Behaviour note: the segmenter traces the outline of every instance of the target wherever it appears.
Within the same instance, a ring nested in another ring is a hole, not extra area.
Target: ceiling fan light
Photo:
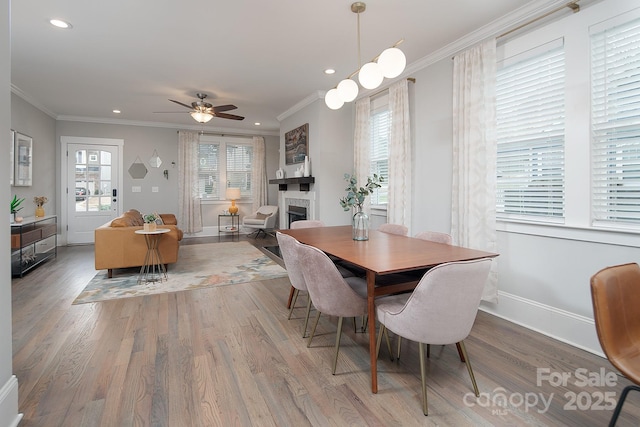
[[[374,89],[378,87],[382,82],[384,78],[382,73],[378,64],[374,62],[371,62],[364,65],[360,70],[358,76],[359,81],[362,86],[367,89]]]
[[[377,62],[384,77],[389,78],[393,78],[399,76],[404,71],[406,64],[406,58],[403,52],[399,49],[394,47],[384,50],[380,55]]]
[[[325,95],[325,103],[330,109],[334,110],[338,110],[343,106],[344,102],[340,97],[336,88],[335,88],[328,91]]]
[[[341,99],[345,102],[350,102],[354,100],[357,96],[359,91],[358,86],[356,82],[350,79],[344,79],[338,84],[337,89],[338,94]]]
[[[205,112],[195,111],[191,113],[191,115],[197,122],[202,123],[206,123],[212,119],[213,115],[211,113]]]

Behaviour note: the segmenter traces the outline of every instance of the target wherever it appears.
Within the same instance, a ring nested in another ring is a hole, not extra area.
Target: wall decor
[[[155,151],[155,148],[151,158],[149,160],[149,165],[153,168],[159,168],[162,163],[162,161],[159,156],[156,149]]]
[[[134,162],[130,167],[128,171],[130,175],[133,179],[144,179],[148,171],[145,165],[138,156],[137,156]]]
[[[306,124],[302,125],[297,128],[285,133],[285,161],[287,165],[299,163],[303,163],[306,156],[309,154],[308,149],[308,140],[309,126],[307,122]]]
[[[32,146],[32,138],[18,132],[14,132],[14,186],[32,186],[32,163],[33,159]]]
[[[10,176],[10,185],[14,185],[14,151],[15,131],[11,129],[10,133],[10,137],[9,146],[10,147],[9,154],[9,158],[8,158],[10,165],[9,164]]]

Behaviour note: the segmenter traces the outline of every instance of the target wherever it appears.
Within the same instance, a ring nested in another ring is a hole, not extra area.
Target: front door
[[[67,144],[67,175],[66,180],[67,244],[85,244],[94,242],[94,229],[120,215],[120,168],[122,145],[96,144],[96,138],[91,138],[93,143],[88,144],[81,141],[74,141]]]

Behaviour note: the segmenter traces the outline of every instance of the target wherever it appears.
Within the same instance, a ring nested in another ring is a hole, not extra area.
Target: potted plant
[[[156,231],[156,222],[157,218],[156,214],[147,214],[143,216],[144,226],[144,228],[143,226],[144,231]]]
[[[352,236],[354,240],[368,240],[369,219],[367,214],[363,212],[363,206],[367,196],[371,194],[375,189],[381,187],[381,183],[384,182],[384,178],[376,174],[371,177],[367,177],[367,183],[362,187],[358,187],[357,183],[357,179],[354,175],[345,174],[344,179],[349,183],[345,190],[348,194],[340,200],[340,204],[345,211],[353,208],[357,211],[354,213],[352,222],[353,228],[353,234]]]
[[[17,216],[16,215],[18,211],[22,209],[21,204],[25,199],[24,198],[20,199],[17,198],[17,195],[15,195],[10,203],[10,217],[11,221],[20,222]]]

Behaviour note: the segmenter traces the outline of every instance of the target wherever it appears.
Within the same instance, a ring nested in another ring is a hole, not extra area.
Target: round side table
[[[170,232],[170,229],[157,229],[153,231],[136,230],[134,233],[144,235],[147,247],[147,251],[144,262],[140,270],[138,281],[139,284],[143,282],[155,282],[165,280],[168,278],[166,270],[158,249],[159,242],[163,234]]]

